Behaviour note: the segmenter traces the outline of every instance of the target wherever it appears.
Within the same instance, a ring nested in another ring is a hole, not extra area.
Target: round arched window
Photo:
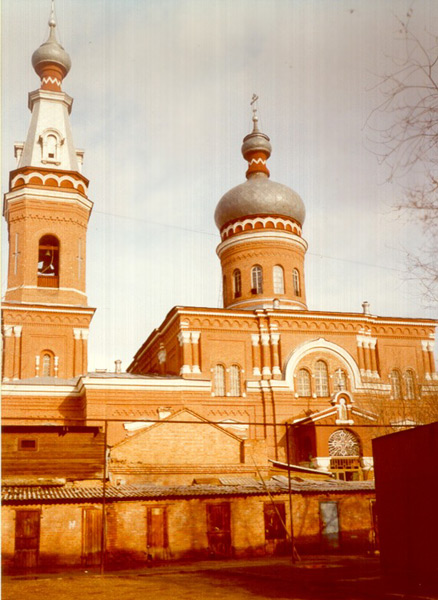
[[[360,445],[357,436],[351,431],[345,429],[341,429],[334,432],[330,437],[328,443],[330,456],[339,457],[355,457],[360,456]]]

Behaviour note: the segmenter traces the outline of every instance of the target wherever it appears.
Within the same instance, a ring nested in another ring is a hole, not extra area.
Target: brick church
[[[30,124],[26,141],[15,145],[16,168],[11,171],[3,208],[9,235],[8,279],[2,310],[3,358],[3,482],[8,491],[4,508],[21,515],[59,500],[64,508],[76,498],[87,517],[85,529],[103,521],[98,508],[87,505],[103,481],[115,498],[132,498],[126,490],[148,486],[189,490],[194,483],[213,494],[218,485],[272,484],[271,475],[290,472],[330,483],[334,492],[348,494],[347,482],[355,484],[350,493],[371,490],[373,475],[371,440],[389,426],[401,428],[435,419],[438,383],[433,356],[435,320],[375,316],[366,301],[358,314],[308,310],[305,280],[305,204],[297,192],[271,179],[267,163],[271,153],[270,138],[259,129],[255,104],[252,131],[244,137],[241,152],[247,164],[246,181],[225,193],[218,203],[214,217],[221,239],[216,251],[222,267],[223,308],[174,307],[138,350],[125,373],[117,365],[114,373],[87,372],[87,347],[89,328],[95,309],[88,305],[86,291],[87,227],[94,203],[88,197],[88,180],[82,173],[83,151],[75,148],[69,120],[73,100],[61,89],[72,62],[56,38],[56,23],[52,13],[48,40],[33,53],[32,64],[41,81],[38,90],[29,93]],[[17,528],[7,515],[3,521],[12,541],[5,551],[7,556],[17,553]],[[162,508],[161,503],[146,512],[150,524]],[[168,533],[160,537],[163,548],[169,546]],[[109,520],[107,544],[111,540]],[[84,496],[82,490],[96,490]]]

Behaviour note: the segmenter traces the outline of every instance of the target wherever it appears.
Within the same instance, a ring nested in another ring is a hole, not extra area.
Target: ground
[[[278,600],[397,600],[401,599],[418,600],[434,600],[438,598],[438,593],[418,587],[409,594],[394,583],[390,584],[381,578],[378,558],[371,557],[325,557],[308,557],[293,565],[288,558],[257,559],[251,560],[207,561],[189,564],[172,564],[128,571],[111,571],[103,576],[92,570],[8,576],[3,577],[2,600],[16,600],[20,598],[67,600],[137,600],[142,597],[162,600],[196,600],[204,598],[211,600],[266,600],[274,598]]]

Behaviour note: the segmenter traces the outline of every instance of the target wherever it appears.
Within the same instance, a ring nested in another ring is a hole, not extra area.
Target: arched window
[[[214,390],[215,396],[225,396],[225,369],[223,365],[219,364],[214,367]]]
[[[252,293],[257,294],[263,294],[263,275],[262,268],[259,264],[252,267],[251,273],[251,277]]]
[[[334,391],[342,391],[347,390],[347,377],[345,371],[344,372],[341,368],[337,369],[335,373],[334,386]]]
[[[399,371],[395,370],[392,370],[390,374],[391,389],[391,393],[392,399],[397,400],[401,399],[402,398],[402,394],[401,379]]]
[[[53,358],[52,354],[47,351],[44,351],[42,357],[42,375],[43,377],[47,377],[52,376],[53,372]]]
[[[54,235],[46,235],[39,239],[38,262],[38,286],[45,287],[59,287],[59,241]]]
[[[311,397],[311,380],[309,371],[306,369],[300,369],[297,374],[297,392],[300,397]]]
[[[284,289],[284,272],[283,268],[279,265],[277,265],[273,267],[273,281],[274,293],[277,294],[284,294],[285,290]]]
[[[48,135],[47,138],[47,157],[50,159],[55,159],[57,158],[56,153],[57,155],[57,138],[53,135]]]
[[[300,275],[298,270],[294,268],[293,273],[293,283],[294,295],[297,296],[301,296],[300,281]]]
[[[223,294],[224,304],[226,303],[227,299],[227,282],[226,277],[227,276],[223,275]]]
[[[412,370],[408,370],[405,374],[405,383],[406,399],[411,400],[415,399],[416,397],[416,391],[415,374]]]
[[[340,429],[331,434],[328,443],[330,456],[341,457],[356,457],[360,456],[360,444],[356,435],[352,432],[346,429]]]
[[[315,365],[315,392],[318,397],[325,397],[329,395],[328,376],[328,372],[326,363],[322,360],[318,360]]]
[[[241,368],[237,365],[232,365],[230,368],[230,396],[241,396]]]
[[[64,141],[59,131],[51,128],[43,131],[39,140],[41,144],[42,159],[41,157],[42,163],[48,163],[59,164],[60,162],[61,147]]]
[[[233,273],[234,296],[234,298],[237,298],[241,296],[241,272],[239,269],[235,269]]]
[[[351,431],[346,429],[340,429],[331,434],[328,443],[330,459],[330,469],[337,479],[348,481],[354,481],[362,478],[362,471],[360,462],[361,450],[359,438]]]

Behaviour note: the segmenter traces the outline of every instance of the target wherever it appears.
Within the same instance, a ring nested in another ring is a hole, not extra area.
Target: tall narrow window
[[[299,369],[297,376],[297,392],[300,397],[311,397],[311,383],[310,374],[307,369]]]
[[[315,392],[318,397],[325,397],[329,395],[328,376],[327,366],[325,362],[320,360],[315,363]]]
[[[257,294],[263,294],[263,275],[262,268],[260,265],[256,265],[252,268],[251,273],[252,293]]]
[[[415,399],[416,395],[416,391],[415,378],[414,372],[412,370],[408,370],[405,374],[405,381],[406,399],[411,400]]]
[[[230,368],[230,396],[241,396],[241,368],[237,365],[232,365]]]
[[[343,391],[347,389],[347,377],[345,372],[341,369],[337,369],[335,373],[334,387],[335,391]]]
[[[59,287],[59,241],[54,235],[45,235],[39,240],[38,263],[38,286],[43,287]]]
[[[284,294],[284,272],[283,268],[279,265],[277,265],[273,267],[273,275],[274,293],[277,294]]]
[[[391,391],[392,399],[397,400],[401,399],[402,396],[401,379],[399,371],[395,370],[392,370],[390,374],[391,387]]]
[[[47,138],[47,157],[50,159],[56,159],[57,147],[57,140],[55,136],[53,135],[48,135]]]
[[[241,273],[239,269],[235,269],[233,273],[234,296],[236,298],[240,297],[241,295]]]
[[[52,375],[52,355],[47,352],[46,351],[43,355],[42,360],[42,375],[47,377]]]
[[[214,367],[214,390],[215,396],[225,396],[225,369],[223,365],[219,364]]]
[[[224,304],[226,304],[227,300],[227,282],[225,274],[223,277],[223,294]]]
[[[300,275],[298,270],[294,268],[293,273],[293,283],[294,295],[297,296],[301,296],[300,281]]]

